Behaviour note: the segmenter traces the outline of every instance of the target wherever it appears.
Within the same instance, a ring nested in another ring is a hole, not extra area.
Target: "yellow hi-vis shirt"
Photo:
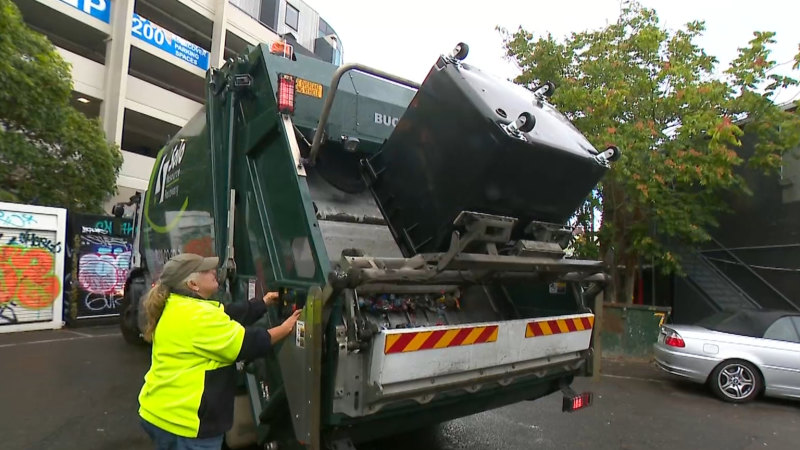
[[[180,436],[201,438],[217,436],[227,431],[232,425],[236,375],[234,364],[240,354],[245,338],[245,328],[230,318],[221,304],[215,301],[202,300],[172,293],[168,299],[155,331],[153,339],[151,367],[145,376],[145,382],[138,398],[140,406],[139,413],[143,419],[164,430]]]

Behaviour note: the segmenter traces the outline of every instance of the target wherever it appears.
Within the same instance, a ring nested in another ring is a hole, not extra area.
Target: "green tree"
[[[123,158],[116,145],[107,143],[99,121],[89,119],[70,105],[72,86],[69,67],[47,38],[29,29],[24,23],[16,5],[11,0],[0,0],[0,104],[0,200],[63,207],[85,212],[99,212],[105,199],[116,191],[116,178]]]
[[[709,239],[709,229],[718,225],[715,217],[726,208],[719,195],[724,191],[737,190],[748,192],[743,180],[734,169],[745,162],[738,151],[745,122],[747,131],[759,136],[754,155],[746,161],[749,166],[772,172],[780,167],[782,153],[800,143],[800,122],[797,115],[775,104],[772,100],[778,89],[798,85],[796,80],[772,73],[777,63],[770,58],[770,45],[774,43],[774,32],[757,32],[722,74],[714,74],[718,61],[694,43],[704,32],[704,22],[693,21],[674,32],[661,27],[656,11],[632,2],[626,4],[617,21],[599,30],[578,32],[559,41],[550,34],[537,37],[522,28],[512,33],[503,30],[505,51],[523,70],[515,82],[530,87],[551,80],[557,87],[551,100],[599,150],[616,144],[623,154],[576,217],[587,231],[577,241],[576,250],[581,255],[602,257],[610,264],[616,301],[632,302],[635,275],[642,260],[655,260],[664,271],[680,270],[679,258],[672,252],[666,241],[696,245]],[[601,211],[599,229],[595,229],[595,210]]]

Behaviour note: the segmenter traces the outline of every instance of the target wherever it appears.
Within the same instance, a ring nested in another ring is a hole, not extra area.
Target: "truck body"
[[[602,263],[570,258],[564,253],[573,231],[564,224],[605,173],[618,151],[598,152],[541,93],[490,76],[463,62],[466,45],[438,59],[421,85],[359,65],[338,67],[291,51],[285,44],[260,45],[206,74],[206,105],[158,154],[143,205],[137,238],[140,264],[128,275],[120,324],[127,340],[138,341],[143,324],[142,299],[170,256],[183,252],[220,256],[220,295],[223,302],[239,302],[279,290],[281,305],[272,307],[258,325],[277,326],[294,308],[304,309],[293,335],[276,345],[270,356],[240,365],[241,391],[236,404],[236,424],[226,437],[230,448],[253,440],[265,448],[338,448],[525,400],[533,400],[560,390],[568,394],[565,410],[588,403],[588,395],[575,395],[569,387],[574,377],[590,373],[594,317],[589,305],[605,279]]]

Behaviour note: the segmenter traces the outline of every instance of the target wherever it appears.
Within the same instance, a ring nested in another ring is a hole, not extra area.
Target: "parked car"
[[[741,310],[717,313],[693,325],[663,325],[654,348],[655,361],[657,366],[667,372],[700,383],[707,383],[713,392],[723,400],[736,403],[751,401],[762,393],[767,396],[800,399],[800,314],[795,312]]]

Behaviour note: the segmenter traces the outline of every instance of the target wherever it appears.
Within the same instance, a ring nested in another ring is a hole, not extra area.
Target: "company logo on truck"
[[[159,233],[167,233],[176,225],[182,216],[188,205],[188,195],[184,198],[182,204],[175,217],[168,223],[162,225],[154,222],[150,216],[150,205],[160,205],[166,200],[177,196],[179,192],[179,187],[178,183],[181,171],[180,165],[185,153],[186,142],[182,140],[173,146],[171,150],[164,151],[157,163],[159,169],[152,174],[149,185],[152,186],[152,191],[148,192],[147,199],[144,205],[144,218],[153,230]]]
[[[374,118],[376,124],[378,124],[390,127],[395,127],[399,121],[399,117],[394,117],[389,115],[376,112]]]
[[[182,140],[173,146],[172,150],[166,153],[162,159],[156,177],[156,182],[153,193],[156,200],[159,204],[168,199],[177,195],[179,186],[177,185],[180,175],[180,164],[184,155],[185,151],[186,142]]]

